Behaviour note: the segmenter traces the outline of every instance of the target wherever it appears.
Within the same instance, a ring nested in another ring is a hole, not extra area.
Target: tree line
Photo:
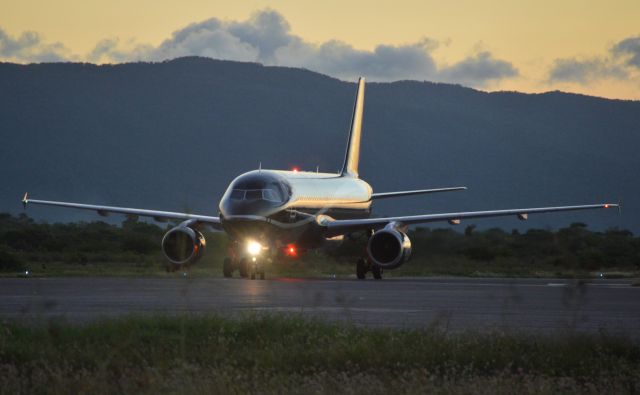
[[[477,230],[473,224],[460,231],[449,228],[434,228],[418,227],[408,232],[414,248],[414,257],[411,263],[414,267],[435,262],[454,262],[478,265],[500,262],[504,263],[515,262],[532,266],[538,265],[592,271],[613,269],[640,270],[640,239],[628,230],[610,229],[603,231],[590,230],[585,223],[574,223],[566,227],[555,230],[545,229],[531,229],[524,231],[495,229]],[[89,263],[157,264],[163,261],[160,243],[164,234],[174,223],[161,226],[126,218],[119,226],[101,221],[69,223],[54,223],[36,222],[25,214],[15,216],[0,212],[0,271],[22,270],[27,264],[42,263],[51,264],[62,263],[83,265]],[[365,237],[347,237],[342,245],[334,249],[323,252],[326,257],[345,264],[353,264],[357,256],[362,254],[366,241]],[[226,251],[226,236],[221,233],[206,233],[207,251],[202,264],[206,264],[222,257]]]

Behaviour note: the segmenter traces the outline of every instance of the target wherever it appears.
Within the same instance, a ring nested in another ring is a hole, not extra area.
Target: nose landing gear
[[[257,278],[264,280],[265,278],[265,269],[263,260],[257,257],[247,258],[233,259],[230,257],[225,257],[223,264],[223,275],[227,278],[233,277],[233,272],[237,269],[241,278],[249,278],[253,280]]]
[[[250,279],[254,280],[257,277],[259,277],[261,281],[265,279],[265,273],[264,264],[261,259],[254,257],[253,256],[249,262],[249,267]]]

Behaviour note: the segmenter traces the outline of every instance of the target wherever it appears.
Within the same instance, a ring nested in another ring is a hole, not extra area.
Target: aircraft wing
[[[567,206],[532,208],[465,212],[432,214],[381,218],[354,219],[352,220],[337,220],[327,221],[323,224],[326,228],[326,237],[332,237],[368,229],[379,229],[384,227],[391,222],[396,222],[405,225],[433,222],[442,222],[447,221],[453,224],[459,224],[462,219],[468,219],[505,216],[515,215],[522,220],[527,220],[529,214],[565,211],[572,211],[594,209],[604,209],[608,208],[619,207],[618,204],[603,203],[599,204]]]
[[[391,192],[373,193],[371,197],[373,199],[380,199],[396,197],[405,196],[443,192],[463,190],[467,190],[467,187],[446,187],[448,188],[424,189],[420,190],[398,191]]]
[[[125,214],[131,216],[138,216],[149,217],[160,222],[166,222],[169,220],[194,220],[200,223],[208,225],[216,229],[221,230],[220,218],[218,217],[200,215],[183,213],[130,208],[95,205],[53,201],[39,200],[30,199],[26,192],[21,202],[25,207],[29,204],[45,205],[97,211],[100,216],[106,216],[111,213]]]

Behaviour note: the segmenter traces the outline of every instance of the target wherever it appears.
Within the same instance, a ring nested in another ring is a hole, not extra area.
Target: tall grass
[[[0,326],[0,393],[390,393],[457,392],[474,393],[605,392],[630,393],[640,391],[640,345],[631,339],[602,333],[594,335],[581,334],[539,335],[495,332],[486,334],[473,332],[450,334],[436,326],[423,329],[372,329],[319,322],[295,316],[273,315],[254,315],[232,318],[181,315],[177,316],[131,317],[79,325],[55,321],[30,325],[6,322]]]

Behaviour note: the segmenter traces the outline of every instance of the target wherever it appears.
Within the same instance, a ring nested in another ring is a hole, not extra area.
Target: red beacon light
[[[297,250],[295,245],[294,244],[290,244],[285,247],[285,255],[286,255],[290,257],[296,257],[297,255]]]
[[[296,173],[299,172],[299,168],[297,166],[292,168],[292,172]]]

